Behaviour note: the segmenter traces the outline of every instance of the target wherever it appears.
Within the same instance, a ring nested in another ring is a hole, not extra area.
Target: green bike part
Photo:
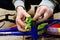
[[[30,29],[30,25],[32,24],[28,24],[25,26],[25,30],[28,31]]]
[[[32,18],[26,18],[26,23],[28,24],[32,22]]]
[[[41,29],[45,27],[45,25],[49,24],[47,23],[43,23],[39,25],[38,26],[37,30]],[[44,30],[40,30],[38,33],[38,35],[44,33],[46,31]]]
[[[38,30],[45,27],[45,25],[49,24],[47,23],[43,23],[37,26],[39,27],[37,28]]]
[[[32,28],[30,28],[31,26],[32,18],[26,18],[26,23],[25,30],[28,31]]]

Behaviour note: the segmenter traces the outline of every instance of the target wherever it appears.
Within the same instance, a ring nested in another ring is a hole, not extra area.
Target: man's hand
[[[45,6],[41,6],[37,8],[35,16],[34,15],[33,20],[37,20],[38,19],[37,23],[38,22],[41,22],[46,20],[50,17],[51,17],[53,13],[49,7]],[[42,15],[44,14],[44,17],[41,19],[38,18]]]
[[[30,15],[22,8],[24,7],[18,7],[17,10],[16,22],[16,24],[18,28],[19,31],[25,32],[24,28],[26,25],[26,24],[23,19],[26,17],[30,17]]]

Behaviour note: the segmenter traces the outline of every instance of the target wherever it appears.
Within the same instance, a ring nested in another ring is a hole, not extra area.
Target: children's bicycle
[[[48,37],[45,30],[49,30],[49,32],[53,32],[53,33],[58,31],[56,31],[52,31],[56,29],[51,29],[54,28],[53,24],[54,25],[55,24],[59,24],[60,22],[60,20],[58,19],[54,20],[47,20],[43,22],[41,22],[31,27],[31,31],[26,32],[22,32],[18,31],[17,27],[12,27],[4,29],[0,29],[0,36],[13,35],[21,36],[26,35],[31,35],[32,36],[34,40],[38,40],[38,37],[40,36],[43,37],[41,36],[45,37]],[[56,28],[58,28],[58,27],[54,27]],[[57,32],[59,32],[60,34],[60,31]],[[55,25],[55,26],[56,26],[57,25]],[[59,28],[59,30],[60,30],[60,29]],[[59,34],[58,33],[58,35],[59,35]]]

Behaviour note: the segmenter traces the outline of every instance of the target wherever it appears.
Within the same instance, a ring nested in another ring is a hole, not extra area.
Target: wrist
[[[21,12],[19,11],[23,10],[25,9],[21,6],[18,6],[16,9],[17,12]]]
[[[20,10],[21,9],[22,11],[23,7],[21,6],[19,6],[15,9]]]

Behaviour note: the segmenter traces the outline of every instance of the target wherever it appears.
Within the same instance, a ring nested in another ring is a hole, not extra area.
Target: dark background
[[[10,10],[14,10],[15,9],[13,3],[12,5],[12,0],[0,0],[0,8],[2,8]]]
[[[12,0],[0,0],[0,8],[3,8],[9,10],[15,10],[15,8],[13,4],[12,5]],[[33,5],[34,4],[38,4],[42,1],[40,0],[26,0],[25,3],[26,9],[29,10],[30,8],[31,3]],[[54,11],[54,13],[59,12],[60,10],[59,6],[60,8],[59,4],[60,5],[59,3],[55,8]]]

